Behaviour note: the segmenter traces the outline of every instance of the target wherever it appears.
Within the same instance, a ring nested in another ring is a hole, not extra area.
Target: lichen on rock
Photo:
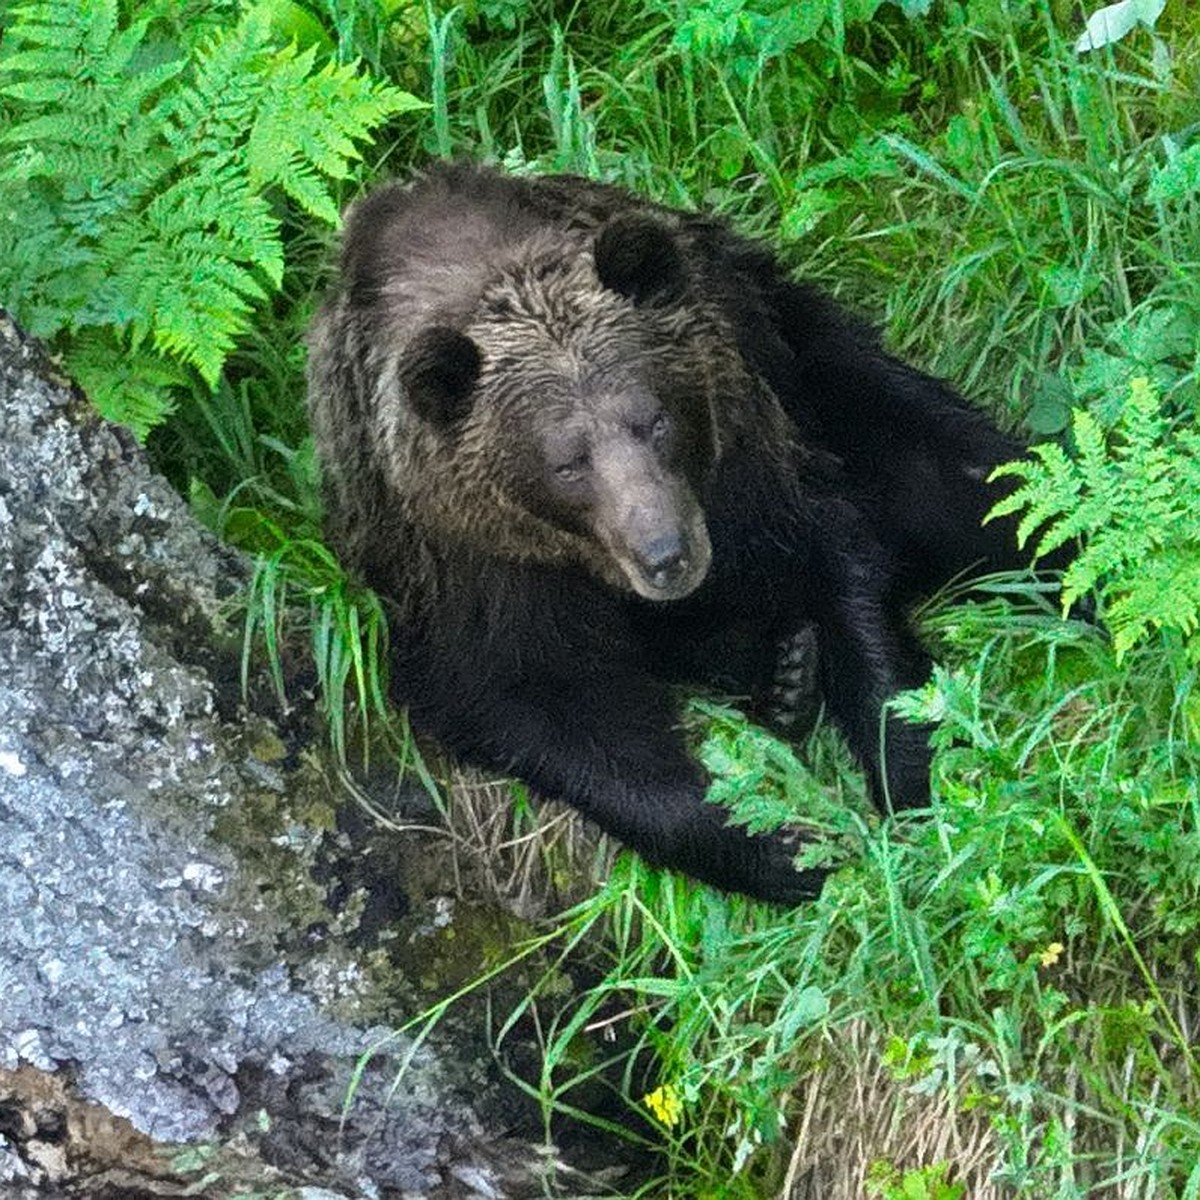
[[[316,923],[324,893],[299,852],[290,879],[274,818],[263,820],[261,846],[241,852],[229,831],[249,829],[256,806],[286,824],[289,803],[314,780],[278,754],[268,764],[255,748],[279,740],[262,719],[237,712],[237,633],[226,628],[223,605],[248,576],[245,562],[200,527],[129,436],[99,419],[32,342],[0,313],[0,827],[0,1118],[0,1179],[13,1188],[71,1186],[70,1163],[86,1161],[79,1105],[91,1105],[132,1137],[152,1143],[223,1143],[240,1134],[256,1167],[284,1183],[330,1186],[344,1196],[501,1194],[450,1188],[457,1162],[489,1174],[473,1154],[488,1141],[470,1097],[483,1089],[476,1067],[412,1045],[383,1026],[352,1022],[353,1002],[329,1011],[322,999],[352,1000],[366,978],[343,941],[308,938],[305,913]],[[42,1119],[30,1116],[31,1079],[55,1079]],[[346,1108],[357,1061],[377,1048]],[[71,1154],[43,1150],[52,1125]],[[404,1087],[392,1094],[400,1061],[408,1061]],[[129,1178],[112,1194],[139,1195]],[[204,1195],[225,1195],[218,1181]]]

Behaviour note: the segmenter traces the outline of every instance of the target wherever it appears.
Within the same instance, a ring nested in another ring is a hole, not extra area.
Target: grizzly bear
[[[620,189],[569,176],[517,177],[461,162],[435,167],[409,185],[387,184],[352,207],[346,223],[338,284],[315,320],[311,336],[310,407],[324,478],[329,540],[350,567],[390,603],[394,691],[418,727],[464,760],[522,778],[541,794],[565,800],[643,856],[729,890],[784,903],[815,895],[824,873],[795,869],[792,835],[750,836],[705,799],[705,781],[678,728],[678,683],[714,680],[764,702],[786,690],[798,640],[813,628],[822,701],[866,769],[881,807],[925,806],[929,798],[928,730],[888,714],[887,698],[926,679],[930,661],[905,620],[911,603],[964,571],[1016,565],[1011,525],[981,524],[994,499],[988,473],[1023,450],[947,386],[888,355],[873,332],[816,289],[792,280],[770,252],[712,217],[658,206]]]

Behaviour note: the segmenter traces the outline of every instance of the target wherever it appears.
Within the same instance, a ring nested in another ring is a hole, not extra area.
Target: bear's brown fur
[[[794,871],[786,837],[749,837],[704,800],[704,782],[677,735],[671,681],[708,677],[762,695],[777,676],[777,648],[815,624],[825,702],[870,770],[877,797],[898,805],[925,804],[928,786],[926,731],[889,718],[881,745],[881,706],[896,689],[921,682],[929,663],[905,625],[904,605],[970,564],[1007,565],[1015,557],[1009,530],[981,529],[988,470],[1021,450],[946,387],[887,356],[873,335],[818,293],[788,280],[768,253],[711,219],[653,206],[623,191],[571,177],[518,179],[462,163],[437,167],[409,186],[387,185],[352,209],[345,234],[339,286],[316,319],[311,338],[310,407],[325,478],[329,538],[351,567],[393,603],[394,687],[417,725],[469,760],[519,775],[543,792],[569,801],[645,855],[725,887],[787,902],[814,893],[821,873]]]

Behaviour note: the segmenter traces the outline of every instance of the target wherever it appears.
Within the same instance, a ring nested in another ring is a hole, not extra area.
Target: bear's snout
[[[648,579],[655,588],[662,590],[668,588],[674,580],[680,577],[686,571],[687,561],[683,539],[675,532],[670,532],[651,541],[644,549],[642,555],[642,568]]]
[[[592,447],[592,490],[591,521],[593,535],[630,589],[650,601],[669,601],[684,598],[702,584],[711,564],[712,552],[704,511],[686,479],[660,462],[654,448],[637,442],[623,434],[596,440]],[[610,569],[603,574],[612,579]]]
[[[633,513],[623,524],[624,535],[610,543],[610,549],[632,589],[646,599],[661,601],[682,599],[695,590],[706,576],[711,562],[711,549],[706,525],[700,507],[688,505],[677,521],[664,524],[662,512],[652,514],[657,519],[642,521]]]

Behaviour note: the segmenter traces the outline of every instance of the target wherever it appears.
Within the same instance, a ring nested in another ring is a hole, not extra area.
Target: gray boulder
[[[128,434],[99,420],[33,344],[0,312],[0,1195],[166,1196],[203,1177],[200,1194],[218,1197],[254,1186],[274,1194],[367,1197],[516,1195],[539,1186],[551,1159],[483,1130],[474,1099],[488,1087],[478,1071],[355,1018],[364,986],[361,966],[335,938],[307,953],[292,913],[218,831],[248,798],[293,787],[288,768],[259,754],[262,721],[237,712],[237,630],[225,629],[223,606],[246,579],[246,563],[200,528]],[[197,1147],[170,1166],[158,1150],[163,1143]],[[376,1049],[347,1103],[356,1063]]]

